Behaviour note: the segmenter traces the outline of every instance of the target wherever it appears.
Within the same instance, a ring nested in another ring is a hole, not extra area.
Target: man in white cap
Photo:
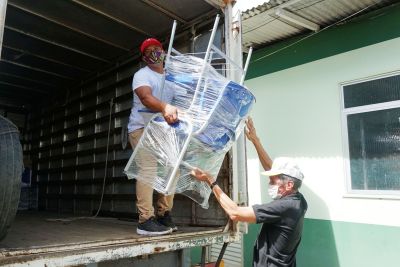
[[[276,158],[273,162],[262,146],[256,134],[254,126],[250,118],[247,125],[246,134],[248,138],[255,146],[261,162],[266,171],[261,174],[269,176],[269,185],[268,192],[273,201],[266,204],[254,205],[251,207],[240,207],[225,194],[217,184],[215,178],[211,177],[208,173],[198,169],[194,169],[192,173],[197,179],[208,183],[221,206],[233,221],[240,221],[252,223],[261,223],[263,224],[254,247],[253,262],[253,267],[296,267],[296,261],[295,257],[301,238],[304,218],[308,205],[302,194],[298,190],[300,187],[304,176],[297,165],[288,158]]]

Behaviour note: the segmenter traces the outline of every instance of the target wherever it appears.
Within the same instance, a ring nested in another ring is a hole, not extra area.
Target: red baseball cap
[[[148,47],[152,45],[158,46],[162,48],[162,45],[160,41],[154,38],[149,38],[145,40],[144,40],[141,45],[140,48],[141,53],[143,54],[144,50]]]

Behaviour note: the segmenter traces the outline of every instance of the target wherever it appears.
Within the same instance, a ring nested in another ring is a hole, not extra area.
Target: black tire
[[[23,159],[22,148],[20,142],[18,129],[15,125],[4,117],[0,116],[0,241],[6,236],[7,231],[15,217],[17,210],[20,196],[21,178],[23,166],[22,159]]]

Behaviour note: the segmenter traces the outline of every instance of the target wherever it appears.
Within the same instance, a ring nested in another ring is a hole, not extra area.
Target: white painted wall
[[[386,225],[400,226],[400,200],[384,199],[349,198],[344,196],[346,192],[341,116],[340,83],[376,75],[400,70],[400,38],[398,38],[316,61],[246,81],[246,86],[255,94],[257,101],[252,113],[257,131],[265,147],[272,157],[285,156],[296,158],[305,175],[302,191],[309,203],[308,218]],[[268,201],[266,194],[266,178],[259,175],[261,168],[257,163],[256,151],[248,141],[248,159],[250,204]]]

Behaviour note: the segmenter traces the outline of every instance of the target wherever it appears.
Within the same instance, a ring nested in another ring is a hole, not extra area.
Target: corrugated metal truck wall
[[[64,101],[48,107],[43,107],[33,120],[32,137],[33,148],[32,155],[37,156],[37,169],[36,176],[39,188],[39,209],[88,215],[97,209],[101,195],[104,175],[110,107],[110,100],[113,99],[111,122],[107,176],[102,210],[109,211],[130,212],[134,211],[134,190],[133,181],[129,181],[122,175],[122,170],[131,151],[130,149],[122,150],[120,139],[122,129],[125,125],[129,115],[132,95],[130,87],[131,75],[138,68],[131,64],[69,91]]]

